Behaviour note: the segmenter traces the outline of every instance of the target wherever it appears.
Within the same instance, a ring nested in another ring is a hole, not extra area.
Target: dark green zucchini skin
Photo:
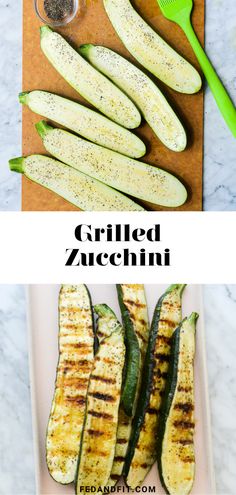
[[[181,329],[183,325],[188,319],[186,317],[175,331],[173,335],[171,347],[171,353],[170,362],[167,381],[160,414],[160,419],[158,428],[157,439],[157,457],[158,469],[161,483],[167,494],[169,494],[168,488],[166,487],[162,471],[162,465],[161,461],[162,455],[162,444],[164,437],[166,425],[174,397],[176,389],[178,385],[178,374],[179,356],[181,351],[180,347],[181,343],[180,334],[181,336]],[[189,318],[189,320],[196,321],[198,317],[198,313],[192,313]]]
[[[132,417],[133,413],[133,407],[135,399],[139,375],[140,359],[140,353],[139,344],[129,312],[123,300],[123,293],[121,285],[117,285],[117,289],[118,299],[122,316],[122,320],[125,331],[126,359],[125,357],[125,373],[123,385],[123,389],[121,398],[121,402],[123,406],[125,412],[127,416]]]
[[[133,429],[131,437],[124,467],[124,477],[127,477],[134,454],[136,445],[139,438],[141,428],[143,424],[147,408],[148,408],[150,397],[152,389],[153,373],[155,362],[155,358],[154,354],[159,327],[159,323],[162,306],[162,304],[167,294],[174,290],[180,284],[173,284],[166,291],[159,299],[155,308],[150,330],[149,339],[146,355],[143,372],[141,389],[133,424]],[[182,285],[181,294],[186,285]]]

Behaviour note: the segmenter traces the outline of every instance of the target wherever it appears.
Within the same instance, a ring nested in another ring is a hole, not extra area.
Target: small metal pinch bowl
[[[48,25],[53,27],[58,26],[63,26],[67,24],[73,20],[79,9],[79,0],[34,0],[34,5],[36,13],[42,22]]]

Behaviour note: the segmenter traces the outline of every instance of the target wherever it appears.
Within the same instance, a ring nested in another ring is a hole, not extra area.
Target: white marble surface
[[[0,495],[35,495],[31,421],[29,387],[24,286],[0,286],[0,395],[1,399],[0,420]],[[236,362],[235,358],[236,352],[235,324],[236,318],[236,286],[219,286],[204,286],[204,298],[210,399],[211,406],[213,443],[215,470],[218,495],[235,495],[236,479],[235,467],[236,443],[235,413],[236,409]]]
[[[0,198],[0,210],[18,210],[20,206],[20,178],[17,174],[8,172],[8,158],[21,155],[20,136],[21,119],[20,106],[17,100],[17,95],[21,88],[21,3],[14,0],[0,0],[0,26],[1,30],[0,57],[0,107],[1,111],[0,130],[1,139]],[[205,149],[204,172],[204,210],[236,210],[236,175],[235,171],[236,141],[231,135],[220,115],[210,92],[206,90],[205,120]],[[227,88],[236,103],[236,75],[235,66],[236,44],[236,5],[235,0],[206,0],[206,45],[207,51]]]

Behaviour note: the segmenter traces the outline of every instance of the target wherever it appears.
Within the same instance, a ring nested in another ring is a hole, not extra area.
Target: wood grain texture
[[[185,205],[176,210],[198,211],[202,209],[202,191],[203,131],[203,91],[195,95],[183,95],[172,90],[159,81],[155,80],[179,116],[186,129],[188,137],[188,147],[183,153],[176,153],[169,150],[158,140],[147,124],[143,123],[136,132],[144,139],[147,145],[148,151],[144,161],[161,167],[173,173],[181,179],[187,187],[189,194],[189,198]],[[40,23],[35,14],[32,0],[24,0],[23,27],[23,91],[36,89],[47,90],[83,103],[89,106],[82,97],[65,82],[52,66],[41,51],[39,29]],[[85,43],[101,44],[115,50],[133,62],[134,60],[117,36],[104,10],[102,0],[87,0],[86,4],[82,6],[79,14],[70,25],[57,30],[76,46]],[[133,4],[147,22],[181,54],[199,70],[195,57],[189,44],[180,28],[163,17],[158,7],[156,0],[133,0]],[[78,209],[60,197],[23,177],[22,186],[22,209],[28,211],[73,211]],[[41,118],[24,106],[23,110],[22,154],[46,153],[34,126]],[[200,40],[204,42],[204,0],[194,0],[193,24]],[[147,209],[166,210],[170,209],[146,204]]]

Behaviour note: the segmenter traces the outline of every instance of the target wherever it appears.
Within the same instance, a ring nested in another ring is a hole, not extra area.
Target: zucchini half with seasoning
[[[76,479],[76,494],[81,493],[81,487],[95,487],[95,493],[106,487],[110,474],[114,457],[115,449],[119,406],[121,394],[123,367],[124,367],[125,351],[123,328],[116,319],[116,327],[110,335],[102,339],[95,357],[93,369],[91,374],[87,398],[86,417],[84,427],[78,464],[78,469]]]
[[[144,286],[141,284],[122,284],[118,289],[122,295],[122,306],[124,305],[129,315],[129,322],[137,338],[140,355],[140,362],[138,372],[138,381],[134,403],[134,410],[135,410],[141,383],[141,378],[148,340],[149,332],[149,324],[147,307]],[[118,481],[122,474],[130,438],[132,431],[132,423],[133,417],[128,417],[124,410],[123,404],[121,404],[119,411],[115,456],[110,477],[108,484],[109,487],[114,486]]]
[[[159,300],[155,309],[151,327],[143,374],[141,392],[133,424],[133,433],[130,442],[125,464],[124,473],[127,485],[133,489],[141,485],[146,476],[156,459],[157,454],[156,441],[160,409],[166,383],[170,359],[171,341],[175,328],[180,324],[182,316],[181,301],[182,293],[185,285],[176,284],[169,287],[162,297]]]
[[[94,357],[94,344],[93,321],[90,296],[87,289],[84,285],[63,285],[60,290],[59,301],[59,351],[60,355],[58,365],[54,396],[48,426],[46,440],[46,459],[49,472],[55,481],[65,484],[73,482],[75,477],[82,432],[85,414],[87,390]]]
[[[193,439],[194,435],[194,370],[195,340],[195,330],[198,314],[193,312],[189,318],[185,318],[179,327],[175,330],[172,345],[171,359],[167,383],[160,418],[158,437],[158,465],[162,484],[169,495],[188,495],[192,488],[194,480],[195,464],[194,443]]]

